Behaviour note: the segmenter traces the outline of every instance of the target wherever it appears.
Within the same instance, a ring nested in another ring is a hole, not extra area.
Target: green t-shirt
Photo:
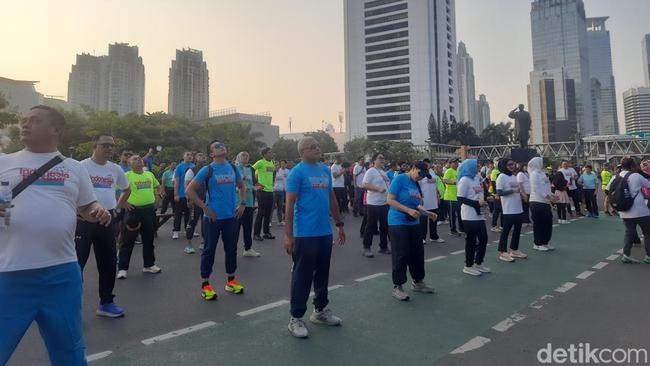
[[[606,188],[610,181],[612,177],[612,173],[610,171],[604,170],[601,172],[602,188],[604,189]]]
[[[128,199],[128,203],[136,207],[150,205],[155,203],[155,196],[154,189],[160,185],[158,181],[152,173],[148,171],[144,171],[142,174],[138,174],[132,171],[126,172],[126,177],[130,187],[131,193]]]
[[[490,186],[488,190],[490,193],[495,194],[494,187],[496,183],[496,181],[500,172],[497,168],[493,169],[490,175],[490,182],[491,182]]]
[[[273,192],[273,189],[275,166],[274,162],[269,160],[261,159],[255,163],[252,167],[256,171],[258,183],[262,185],[265,192]]]
[[[456,184],[451,185],[449,184],[445,184],[445,190],[443,198],[447,201],[457,201],[457,188]],[[452,168],[448,168],[444,174],[443,179],[444,180],[452,181],[457,182],[457,171]]]

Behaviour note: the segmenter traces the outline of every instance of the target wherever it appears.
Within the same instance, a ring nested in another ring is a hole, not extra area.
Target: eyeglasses
[[[314,150],[321,147],[320,146],[319,144],[313,144],[305,148],[305,150]]]
[[[97,145],[100,146],[100,147],[108,149],[109,148],[114,148],[115,146],[114,144],[108,143],[102,143]],[[129,156],[127,155],[126,155],[124,156]]]
[[[212,148],[216,149],[220,149],[225,148],[225,145],[222,143],[216,143],[212,145]]]

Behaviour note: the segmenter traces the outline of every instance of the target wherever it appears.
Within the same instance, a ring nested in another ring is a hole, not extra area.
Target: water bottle
[[[0,219],[0,230],[5,230],[9,226],[10,220],[10,210],[12,198],[12,192],[9,186],[9,182],[4,181],[0,183],[0,207],[3,207],[5,210],[5,217]]]

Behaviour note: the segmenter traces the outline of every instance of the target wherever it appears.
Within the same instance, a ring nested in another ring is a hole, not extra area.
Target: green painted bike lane
[[[532,233],[521,237],[521,248],[529,255],[529,259],[507,264],[497,260],[497,244],[490,243],[485,262],[494,272],[476,279],[461,273],[464,257],[462,253],[426,264],[426,282],[436,288],[436,294],[412,294],[410,302],[398,302],[389,295],[392,287],[389,275],[358,283],[346,283],[343,287],[330,292],[330,308],[344,320],[342,327],[326,327],[307,323],[310,333],[310,339],[295,339],[287,332],[288,304],[244,317],[239,317],[206,329],[149,345],[118,352],[91,364],[96,365],[268,365],[429,365],[511,315],[528,307],[531,303],[567,282],[579,282],[575,277],[621,247],[623,226],[620,220],[613,218],[584,219],[554,228],[553,243],[558,248],[555,252],[542,253],[532,250]]]

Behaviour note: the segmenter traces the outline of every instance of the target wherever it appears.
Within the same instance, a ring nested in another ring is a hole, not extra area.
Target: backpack
[[[212,162],[211,164],[208,164],[208,169],[205,181],[205,189],[206,195],[204,199],[207,204],[207,199],[209,195],[209,181],[213,174]],[[237,168],[234,164],[230,163],[229,164],[233,170],[233,172],[236,176],[238,172]]]
[[[608,197],[609,203],[615,210],[624,212],[630,210],[633,206],[636,195],[633,198],[631,195],[628,183],[629,176],[633,173],[629,172],[624,177],[620,177],[620,175],[617,175],[612,182],[609,191]]]

